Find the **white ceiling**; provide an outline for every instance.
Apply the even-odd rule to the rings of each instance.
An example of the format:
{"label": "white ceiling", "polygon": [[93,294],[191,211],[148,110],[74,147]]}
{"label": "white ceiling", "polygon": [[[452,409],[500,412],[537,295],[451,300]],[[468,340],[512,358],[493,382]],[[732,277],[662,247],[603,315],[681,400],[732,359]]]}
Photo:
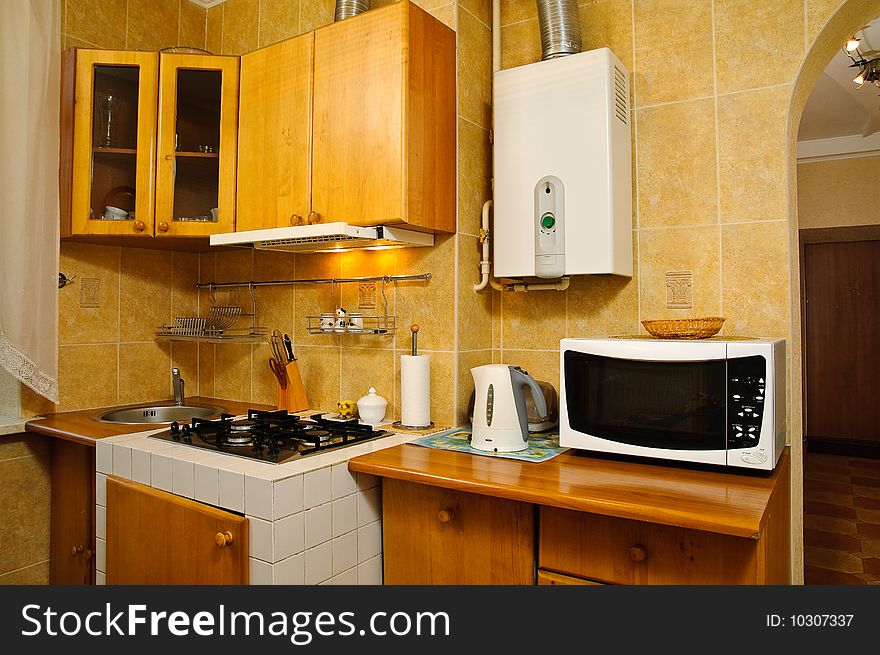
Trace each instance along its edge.
{"label": "white ceiling", "polygon": [[[866,84],[860,89],[851,81],[858,71],[851,67],[852,61],[840,48],[817,82],[807,101],[801,120],[798,136],[799,142],[850,136],[867,137],[880,131],[880,90],[872,84]],[[862,41],[860,49],[863,55],[880,54],[880,17],[873,20],[861,31],[856,34]]]}

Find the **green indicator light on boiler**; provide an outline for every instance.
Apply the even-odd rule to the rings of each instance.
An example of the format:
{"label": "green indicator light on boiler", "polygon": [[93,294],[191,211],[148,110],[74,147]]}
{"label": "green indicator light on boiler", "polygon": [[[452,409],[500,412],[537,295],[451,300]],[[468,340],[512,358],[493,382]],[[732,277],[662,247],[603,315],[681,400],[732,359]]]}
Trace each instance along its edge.
{"label": "green indicator light on boiler", "polygon": [[555,218],[552,213],[547,212],[543,215],[541,219],[541,225],[546,229],[552,228],[555,224]]}

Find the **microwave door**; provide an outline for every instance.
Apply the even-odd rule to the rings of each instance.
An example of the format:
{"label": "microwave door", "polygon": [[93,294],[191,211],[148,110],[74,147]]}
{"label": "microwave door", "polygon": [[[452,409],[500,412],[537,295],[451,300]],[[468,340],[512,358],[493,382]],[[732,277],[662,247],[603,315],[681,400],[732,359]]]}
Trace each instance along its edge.
{"label": "microwave door", "polygon": [[602,440],[601,450],[631,454],[723,464],[726,450],[726,421],[727,373],[725,360],[668,361],[627,359],[567,350],[564,360],[568,417],[571,430]]}

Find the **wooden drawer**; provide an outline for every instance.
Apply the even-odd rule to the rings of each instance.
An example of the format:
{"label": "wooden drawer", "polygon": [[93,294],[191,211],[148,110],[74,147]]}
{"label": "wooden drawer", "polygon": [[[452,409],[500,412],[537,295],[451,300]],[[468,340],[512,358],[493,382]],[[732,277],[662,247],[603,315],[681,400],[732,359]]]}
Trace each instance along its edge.
{"label": "wooden drawer", "polygon": [[539,543],[539,568],[604,582],[623,584],[752,584],[757,583],[757,540],[735,537],[542,506],[540,516]]}
{"label": "wooden drawer", "polygon": [[532,505],[511,500],[462,492],[392,479],[383,479],[382,490],[384,582],[388,585],[470,585],[534,585],[534,513]]}

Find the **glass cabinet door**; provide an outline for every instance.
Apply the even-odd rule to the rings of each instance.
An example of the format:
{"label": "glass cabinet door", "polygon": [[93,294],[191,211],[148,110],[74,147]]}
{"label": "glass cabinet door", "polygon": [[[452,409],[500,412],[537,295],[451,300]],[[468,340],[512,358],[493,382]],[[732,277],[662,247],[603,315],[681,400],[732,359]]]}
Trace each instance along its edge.
{"label": "glass cabinet door", "polygon": [[238,57],[161,53],[159,76],[158,158],[156,192],[156,236],[198,236],[234,231],[236,156],[238,109]]}
{"label": "glass cabinet door", "polygon": [[72,165],[70,180],[70,233],[75,234],[152,236],[154,211],[153,180],[155,165],[157,68],[158,60],[156,53],[76,49],[70,56],[75,57],[75,90]]}

